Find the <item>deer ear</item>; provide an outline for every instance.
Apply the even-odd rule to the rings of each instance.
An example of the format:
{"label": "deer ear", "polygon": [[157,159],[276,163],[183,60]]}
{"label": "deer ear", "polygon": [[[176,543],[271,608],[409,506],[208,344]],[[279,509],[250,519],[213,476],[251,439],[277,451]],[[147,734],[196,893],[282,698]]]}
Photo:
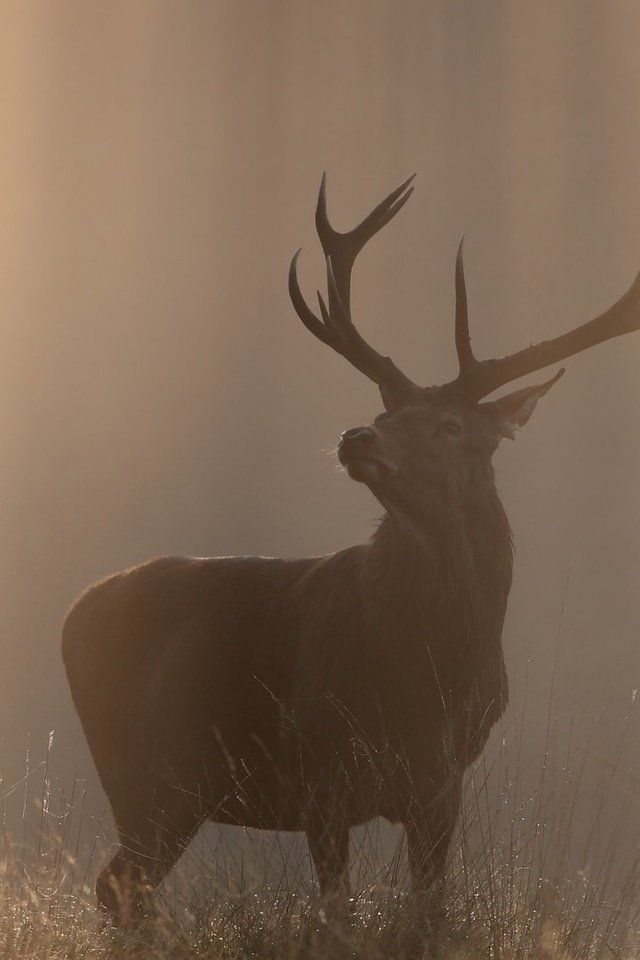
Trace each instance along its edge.
{"label": "deer ear", "polygon": [[521,389],[492,402],[480,404],[481,409],[487,413],[496,435],[496,443],[505,438],[514,439],[516,431],[527,423],[536,406],[538,401],[560,378],[566,372],[563,367],[556,375],[549,380],[541,384]]}

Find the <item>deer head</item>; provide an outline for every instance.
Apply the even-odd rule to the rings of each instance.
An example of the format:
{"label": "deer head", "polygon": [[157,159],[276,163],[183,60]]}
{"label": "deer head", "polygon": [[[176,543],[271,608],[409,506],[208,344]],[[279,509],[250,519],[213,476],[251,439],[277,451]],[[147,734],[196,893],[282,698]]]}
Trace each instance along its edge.
{"label": "deer head", "polygon": [[516,430],[528,421],[538,401],[564,373],[563,368],[542,384],[526,387],[490,402],[479,402],[499,387],[612,338],[640,328],[640,273],[626,293],[602,315],[554,339],[534,344],[510,356],[479,361],[472,352],[469,330],[462,241],[458,249],[455,268],[455,343],[460,370],[455,380],[441,386],[419,387],[389,359],[375,351],[356,330],[351,317],[350,286],[353,264],[362,247],[401,210],[413,191],[412,176],[390,194],[359,225],[344,234],[335,230],[329,222],[326,204],[326,179],[323,174],[316,211],[316,226],[326,261],[328,301],[318,292],[319,316],[313,313],[303,298],[297,278],[298,249],[289,270],[289,293],[297,314],[310,331],[378,385],[386,412],[371,425],[344,432],[338,450],[339,458],[354,479],[365,482],[389,512],[429,511],[432,517],[471,490],[479,491],[491,482],[489,461],[501,438],[513,438]]}

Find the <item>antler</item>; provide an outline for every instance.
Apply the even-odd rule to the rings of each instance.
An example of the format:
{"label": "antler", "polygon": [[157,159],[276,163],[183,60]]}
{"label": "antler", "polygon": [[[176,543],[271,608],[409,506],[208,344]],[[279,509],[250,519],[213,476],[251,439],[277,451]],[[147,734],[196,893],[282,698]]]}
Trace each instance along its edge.
{"label": "antler", "polygon": [[[328,295],[328,308],[321,294],[317,293],[321,318],[314,314],[302,296],[297,277],[298,250],[292,259],[289,272],[289,294],[296,312],[304,324],[316,337],[346,358],[350,363],[378,385],[387,411],[414,401],[421,389],[396,366],[391,359],[376,352],[356,330],[351,318],[350,295],[351,273],[356,257],[367,242],[399,212],[411,195],[414,176],[410,177],[377,206],[358,226],[345,233],[337,232],[329,222],[326,206],[326,175],[323,173],[314,220],[326,260]],[[463,240],[457,251],[455,274],[455,342],[459,365],[458,377],[445,386],[458,389],[474,400],[479,400],[506,384],[612,338],[640,329],[640,272],[626,293],[603,314],[558,337],[532,345],[512,355],[484,360],[477,360],[471,349],[463,258]]]}
{"label": "antler", "polygon": [[505,384],[578,353],[607,340],[640,329],[640,272],[628,291],[603,314],[558,337],[529,346],[516,353],[504,357],[479,361],[473,355],[470,342],[463,260],[463,246],[461,240],[456,261],[455,281],[456,297],[455,324],[455,336],[460,372],[452,385],[474,399],[479,400]]}
{"label": "antler", "polygon": [[357,331],[351,319],[350,290],[352,268],[358,254],[367,242],[399,212],[414,191],[410,185],[415,175],[409,178],[380,203],[358,226],[345,233],[336,231],[329,222],[326,205],[326,174],[322,176],[315,217],[316,227],[326,260],[328,296],[328,307],[318,291],[321,319],[311,311],[300,290],[297,275],[298,250],[292,259],[289,272],[289,294],[295,310],[307,329],[323,342],[346,358],[350,363],[378,385],[386,408],[391,409],[398,405],[400,396],[419,389],[391,360],[375,351]]}

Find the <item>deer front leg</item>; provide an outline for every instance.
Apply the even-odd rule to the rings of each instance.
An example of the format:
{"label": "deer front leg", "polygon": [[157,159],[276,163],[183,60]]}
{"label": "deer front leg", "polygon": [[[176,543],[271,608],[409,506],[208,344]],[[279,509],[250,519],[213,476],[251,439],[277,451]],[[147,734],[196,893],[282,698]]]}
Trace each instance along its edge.
{"label": "deer front leg", "polygon": [[447,856],[461,801],[461,780],[457,777],[441,789],[440,796],[430,801],[415,801],[405,824],[410,872],[410,915],[409,920],[411,943],[410,954],[420,956],[428,943],[431,954],[437,955],[438,941],[442,938],[444,915],[444,879]]}
{"label": "deer front leg", "polygon": [[306,834],[312,859],[316,873],[324,913],[328,923],[342,918],[347,914],[350,895],[349,866],[349,828],[345,818],[337,812],[323,815],[318,811],[306,825]]}

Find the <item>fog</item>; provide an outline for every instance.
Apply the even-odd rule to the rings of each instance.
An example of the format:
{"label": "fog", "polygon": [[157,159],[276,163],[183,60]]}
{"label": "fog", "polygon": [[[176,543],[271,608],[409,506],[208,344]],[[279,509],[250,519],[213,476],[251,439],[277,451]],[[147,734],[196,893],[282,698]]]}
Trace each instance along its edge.
{"label": "fog", "polygon": [[[55,730],[52,764],[61,782],[87,777],[91,810],[105,804],[65,681],[59,651],[60,623],[75,595],[95,578],[160,553],[309,556],[367,540],[381,510],[368,492],[337,470],[332,451],[342,430],[371,420],[381,409],[374,386],[306,332],[288,302],[286,274],[291,253],[302,244],[301,278],[309,295],[323,279],[312,215],[321,172],[327,170],[330,210],[337,227],[350,227],[405,177],[417,171],[415,194],[400,215],[364,252],[353,276],[354,318],[367,339],[420,383],[440,383],[456,375],[453,339],[453,263],[459,236],[464,233],[473,346],[480,357],[508,353],[596,316],[622,294],[640,267],[639,7],[635,2],[506,4],[413,0],[252,0],[26,3],[4,2],[0,16],[0,90],[3,132],[0,156],[0,442],[0,604],[0,772],[4,797],[23,775],[27,747],[33,764],[44,756],[49,732]],[[516,538],[515,578],[504,637],[512,690],[510,712],[500,738],[520,725],[524,766],[534,769],[548,729],[558,757],[566,755],[566,736],[585,765],[584,793],[609,791],[611,765],[617,762],[627,801],[617,827],[624,842],[636,843],[640,804],[637,707],[632,702],[640,683],[640,442],[638,436],[639,333],[577,356],[521,434],[495,456],[499,486]]]}

